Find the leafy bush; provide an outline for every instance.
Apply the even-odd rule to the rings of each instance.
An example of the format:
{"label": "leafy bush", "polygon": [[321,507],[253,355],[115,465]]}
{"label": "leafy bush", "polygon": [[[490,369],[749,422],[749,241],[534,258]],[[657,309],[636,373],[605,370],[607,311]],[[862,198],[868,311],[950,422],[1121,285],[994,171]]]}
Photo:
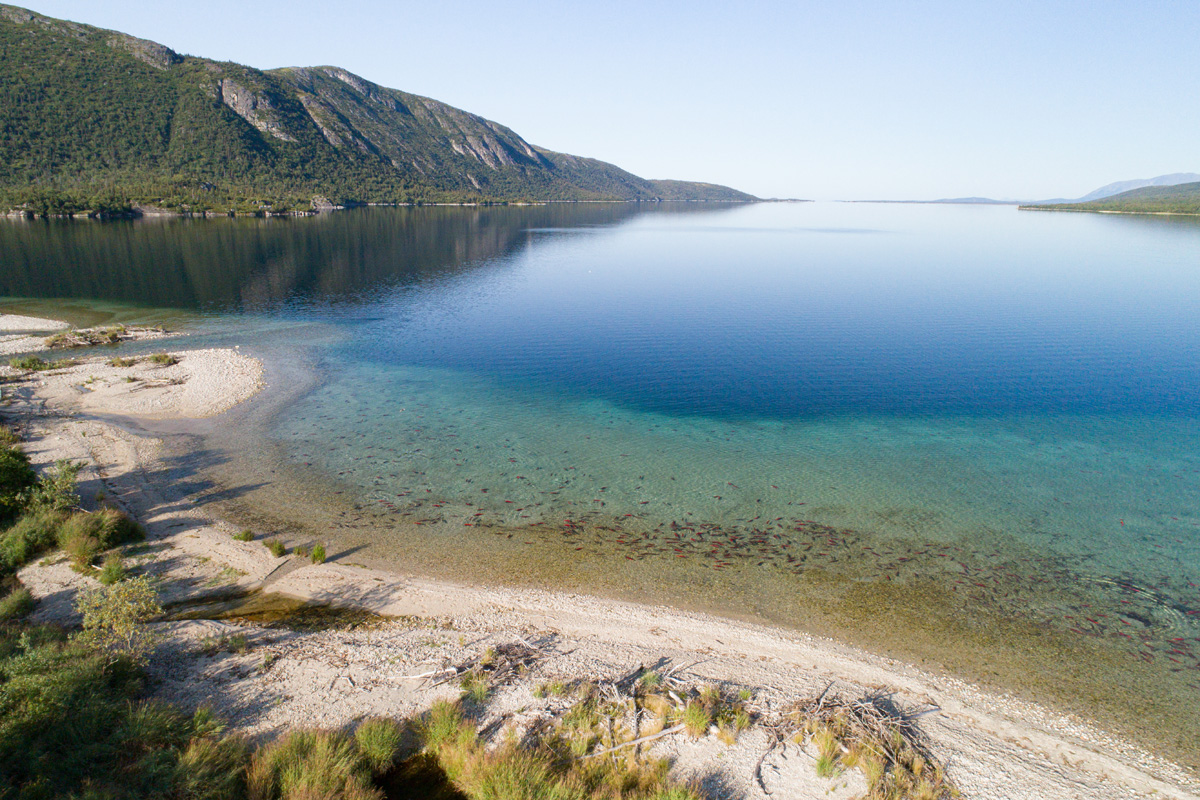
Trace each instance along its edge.
{"label": "leafy bush", "polygon": [[244,797],[245,746],[238,738],[218,738],[220,730],[205,711],[189,716],[163,705],[135,702],[142,690],[141,673],[129,661],[92,650],[81,641],[70,641],[54,628],[27,627],[22,630],[0,630],[0,794],[6,797],[173,798],[228,800]]}
{"label": "leafy bush", "polygon": [[26,493],[37,483],[37,477],[31,466],[27,455],[17,447],[10,445],[0,445],[0,524],[14,518],[23,510]]}
{"label": "leafy bush", "polygon": [[254,538],[253,532],[247,529],[232,535],[232,538],[238,541],[247,542],[252,541]]}
{"label": "leafy bush", "polygon": [[61,458],[46,473],[31,491],[27,505],[31,510],[68,511],[78,507],[80,499],[77,490],[77,477],[82,465]]}
{"label": "leafy bush", "polygon": [[83,618],[81,640],[97,650],[139,664],[145,664],[155,641],[153,633],[142,624],[163,612],[157,600],[157,594],[148,577],[139,576],[101,588],[90,588],[81,593],[76,605]]}

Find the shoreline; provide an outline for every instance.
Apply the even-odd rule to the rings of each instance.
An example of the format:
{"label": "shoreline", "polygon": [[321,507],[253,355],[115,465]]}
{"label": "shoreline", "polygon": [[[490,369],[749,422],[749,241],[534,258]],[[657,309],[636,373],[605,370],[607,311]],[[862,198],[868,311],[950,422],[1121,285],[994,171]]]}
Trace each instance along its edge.
{"label": "shoreline", "polygon": [[[1151,792],[1170,797],[1191,797],[1197,785],[1187,772],[1072,718],[941,675],[816,636],[667,607],[617,601],[569,592],[473,586],[358,567],[344,562],[309,566],[293,555],[277,560],[258,542],[233,541],[234,525],[207,517],[203,503],[222,491],[201,477],[198,466],[164,458],[163,442],[128,430],[118,418],[180,424],[183,419],[210,418],[260,391],[262,363],[227,350],[181,352],[182,382],[153,387],[156,403],[116,391],[90,399],[75,388],[82,374],[102,370],[94,358],[57,376],[39,376],[12,399],[31,457],[41,467],[63,457],[86,462],[80,495],[116,497],[151,533],[140,568],[161,578],[166,602],[215,593],[260,589],[337,606],[352,606],[399,618],[380,630],[326,632],[284,636],[266,626],[204,621],[166,623],[159,697],[186,705],[216,700],[215,710],[237,729],[260,737],[287,724],[341,725],[362,714],[420,709],[453,687],[412,687],[421,664],[442,663],[511,637],[550,636],[555,650],[530,678],[505,690],[488,713],[508,720],[533,703],[532,685],[541,678],[611,674],[667,658],[703,680],[753,685],[764,714],[833,683],[847,697],[875,690],[891,691],[903,706],[918,711],[935,752],[951,764],[951,777],[969,797],[1119,797]],[[718,769],[733,796],[762,796],[749,769],[765,749],[766,734],[755,729],[729,748],[709,738],[687,744],[666,740],[656,747],[675,758],[679,775],[698,777]],[[43,601],[35,614],[42,619],[70,619],[69,598],[86,579],[52,559],[23,569],[21,579]],[[205,657],[194,652],[199,637],[234,628],[280,653],[269,678],[246,673],[247,656]],[[815,798],[833,785],[795,768],[789,782],[812,783]],[[249,375],[241,385],[215,378],[225,373]],[[255,361],[258,378],[243,368]],[[784,794],[808,797],[791,786]]]}

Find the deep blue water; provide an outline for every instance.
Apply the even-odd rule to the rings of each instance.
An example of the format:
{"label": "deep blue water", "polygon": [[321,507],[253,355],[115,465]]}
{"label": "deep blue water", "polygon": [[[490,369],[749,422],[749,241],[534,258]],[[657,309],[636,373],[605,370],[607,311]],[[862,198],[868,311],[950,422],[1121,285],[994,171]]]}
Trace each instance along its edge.
{"label": "deep blue water", "polygon": [[[717,207],[608,205],[539,208],[364,210],[313,220],[212,222],[65,228],[0,226],[0,296],[73,298],[125,309],[174,308],[201,314],[197,342],[236,340],[276,355],[300,348],[316,361],[320,384],[245,440],[270,442],[294,471],[320,478],[387,523],[423,522],[421,528],[380,528],[377,550],[432,555],[439,547],[475,560],[510,551],[539,576],[588,555],[599,586],[671,583],[729,609],[748,608],[774,620],[813,569],[857,582],[929,580],[971,597],[962,614],[996,614],[1121,647],[1196,708],[1200,685],[1200,223],[1194,219],[1023,212],[1010,207],[817,203]],[[696,576],[730,576],[716,589]]]}

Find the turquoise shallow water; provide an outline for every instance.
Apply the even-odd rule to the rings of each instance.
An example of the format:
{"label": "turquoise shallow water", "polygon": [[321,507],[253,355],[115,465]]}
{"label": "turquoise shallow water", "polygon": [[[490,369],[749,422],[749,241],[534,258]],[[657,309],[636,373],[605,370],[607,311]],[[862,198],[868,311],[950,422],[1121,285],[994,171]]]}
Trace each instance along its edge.
{"label": "turquoise shallow water", "polygon": [[[851,204],[370,210],[311,220],[0,229],[0,295],[176,308],[201,315],[199,342],[232,341],[278,355],[302,351],[320,376],[316,386],[278,413],[251,417],[221,444],[236,467],[240,440],[272,451],[280,498],[324,491],[344,533],[369,546],[371,556],[468,576],[494,563],[513,582],[555,583],[679,602],[824,631],[1119,718],[1161,744],[1164,718],[1179,731],[1200,720],[1200,239],[1193,220],[1017,212],[1014,208]],[[1178,733],[1175,754],[1196,755],[1195,735]]]}

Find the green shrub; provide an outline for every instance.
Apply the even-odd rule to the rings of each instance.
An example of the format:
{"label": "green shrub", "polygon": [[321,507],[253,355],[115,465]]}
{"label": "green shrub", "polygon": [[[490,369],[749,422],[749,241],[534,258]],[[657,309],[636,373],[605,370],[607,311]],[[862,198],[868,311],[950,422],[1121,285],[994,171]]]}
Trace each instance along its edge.
{"label": "green shrub", "polygon": [[16,798],[188,798],[192,800],[233,800],[244,797],[245,747],[239,738],[217,738],[220,730],[205,711],[189,716],[161,704],[135,702],[142,690],[142,674],[125,659],[98,652],[52,627],[0,628],[0,795]]}
{"label": "green shrub", "polygon": [[29,494],[28,508],[35,510],[68,511],[78,507],[80,500],[77,490],[77,477],[82,465],[61,458],[42,477]]}
{"label": "green shrub", "polygon": [[35,605],[35,601],[28,589],[21,587],[12,591],[0,601],[0,621],[8,622],[25,617],[32,611]]}
{"label": "green shrub", "polygon": [[59,544],[71,557],[76,567],[82,569],[90,566],[99,553],[117,545],[144,538],[144,532],[139,525],[121,512],[109,507],[93,512],[77,512],[66,519],[59,528]]}
{"label": "green shrub", "polygon": [[78,512],[65,519],[59,530],[59,544],[71,557],[78,568],[89,566],[100,552],[121,544],[144,539],[145,534],[141,526],[120,511],[110,508],[103,508],[93,512]]}
{"label": "green shrub", "polygon": [[232,636],[223,633],[219,635],[212,635],[204,637],[200,643],[200,651],[208,656],[214,656],[223,651],[239,654],[245,654],[249,649],[249,644],[245,634],[236,634]]}
{"label": "green shrub", "polygon": [[320,564],[325,562],[326,558],[326,550],[323,544],[318,544],[313,547],[311,555],[311,560],[313,564]]}
{"label": "green shrub", "polygon": [[64,331],[48,337],[45,341],[46,348],[74,348],[119,343],[126,334],[126,328],[122,325],[110,326],[112,327]]}
{"label": "green shrub", "polygon": [[273,555],[278,558],[286,555],[287,551],[283,543],[276,539],[271,539],[264,542],[264,544]]}
{"label": "green shrub", "polygon": [[101,584],[106,585],[111,585],[119,582],[125,579],[128,573],[123,560],[120,554],[114,552],[107,555],[104,561],[98,578]]}
{"label": "green shrub", "polygon": [[43,371],[53,368],[54,364],[38,357],[30,356],[25,357],[15,358],[10,359],[9,366],[15,369],[31,371]]}
{"label": "green shrub", "polygon": [[139,664],[144,664],[155,641],[153,634],[143,623],[163,612],[155,590],[148,577],[138,576],[101,588],[91,588],[82,592],[75,606],[83,618],[81,640],[94,648]]}
{"label": "green shrub", "polygon": [[403,740],[403,729],[396,721],[385,718],[372,718],[360,723],[355,732],[355,740],[360,753],[375,776],[381,776],[387,773],[395,763]]}
{"label": "green shrub", "polygon": [[27,494],[37,482],[37,476],[30,465],[27,455],[17,447],[9,445],[0,445],[0,524],[16,517],[23,510]]}
{"label": "green shrub", "polygon": [[65,516],[59,512],[45,511],[36,511],[25,515],[0,536],[0,575],[15,571],[46,551],[57,545],[59,540],[59,529]]}
{"label": "green shrub", "polygon": [[154,354],[148,357],[148,361],[156,365],[165,367],[174,365],[179,363],[179,358],[166,352]]}
{"label": "green shrub", "polygon": [[18,444],[20,440],[19,436],[7,426],[0,424],[0,446],[12,446]]}
{"label": "green shrub", "polygon": [[254,533],[248,529],[232,535],[232,538],[238,541],[247,542],[254,540]]}
{"label": "green shrub", "polygon": [[112,367],[125,368],[132,367],[138,363],[138,358],[130,358],[114,357],[108,361],[108,365]]}

